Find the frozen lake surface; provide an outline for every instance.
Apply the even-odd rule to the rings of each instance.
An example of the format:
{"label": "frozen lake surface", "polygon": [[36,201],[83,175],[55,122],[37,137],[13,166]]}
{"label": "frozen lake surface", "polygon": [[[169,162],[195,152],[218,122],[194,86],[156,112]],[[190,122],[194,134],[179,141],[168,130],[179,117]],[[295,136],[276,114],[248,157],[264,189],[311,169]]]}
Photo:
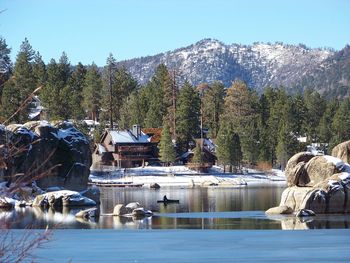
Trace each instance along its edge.
{"label": "frozen lake surface", "polygon": [[[81,230],[76,229],[72,230],[55,230],[51,241],[42,248],[35,251],[38,262],[153,262],[277,262],[349,262],[350,256],[349,244],[350,240],[350,229],[309,230],[293,231],[271,230],[147,230]],[[17,235],[21,235],[25,230],[11,230]]]}
{"label": "frozen lake surface", "polygon": [[[84,220],[75,218],[74,214],[81,209],[45,210],[38,208],[18,208],[8,211],[4,210],[0,211],[0,218],[10,224],[12,234],[19,238],[29,231],[32,235],[46,228],[53,228],[53,235],[44,247],[33,251],[37,262],[186,262],[349,262],[350,256],[350,215],[320,215],[310,218],[297,218],[293,215],[268,217],[263,211],[278,204],[284,187],[274,186],[260,186],[233,189],[199,188],[188,189],[165,187],[158,190],[152,190],[144,188],[136,189],[101,188],[101,216],[96,220]],[[154,212],[154,216],[140,219],[113,216],[109,215],[117,203],[125,203],[137,201]],[[157,200],[161,199],[163,195],[180,200],[180,204],[158,204]],[[27,226],[32,226],[33,230],[25,230]],[[283,231],[280,229],[297,231]]]}

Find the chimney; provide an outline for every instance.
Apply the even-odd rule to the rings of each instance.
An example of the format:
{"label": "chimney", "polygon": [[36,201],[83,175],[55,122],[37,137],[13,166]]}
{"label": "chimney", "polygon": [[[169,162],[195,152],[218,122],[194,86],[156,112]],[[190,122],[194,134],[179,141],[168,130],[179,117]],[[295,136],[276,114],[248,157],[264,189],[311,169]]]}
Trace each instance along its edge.
{"label": "chimney", "polygon": [[138,140],[141,135],[141,126],[137,124],[135,124],[134,126],[133,124],[132,132],[134,136],[135,136]]}

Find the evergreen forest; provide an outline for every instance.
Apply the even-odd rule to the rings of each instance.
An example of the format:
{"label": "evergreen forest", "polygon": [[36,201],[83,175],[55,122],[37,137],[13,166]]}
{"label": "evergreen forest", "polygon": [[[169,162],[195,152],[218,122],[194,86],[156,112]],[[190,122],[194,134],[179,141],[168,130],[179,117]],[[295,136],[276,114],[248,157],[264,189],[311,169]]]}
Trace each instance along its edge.
{"label": "evergreen forest", "polygon": [[[106,64],[102,69],[95,64],[87,65],[80,64],[71,65],[67,54],[63,52],[59,60],[51,59],[46,65],[39,52],[34,50],[27,39],[24,40],[14,62],[10,58],[10,50],[5,39],[0,38],[0,96],[1,124],[29,122],[29,104],[22,104],[27,98],[36,95],[40,98],[46,117],[49,121],[64,120],[78,122],[84,119],[93,119],[101,124],[94,134],[94,139],[98,141],[99,134],[104,128],[127,129],[138,123],[145,128],[164,128],[160,145],[160,157],[165,162],[173,162],[175,156],[195,147],[194,139],[206,136],[214,140],[218,147],[217,152],[218,161],[225,164],[238,166],[242,163],[250,164],[267,163],[272,166],[278,165],[284,167],[288,159],[295,153],[305,149],[310,143],[317,143],[326,151],[330,151],[336,144],[350,139],[350,98],[340,99],[325,97],[314,91],[306,89],[303,93],[288,94],[283,87],[266,87],[260,95],[240,80],[232,80],[232,85],[225,87],[221,82],[203,83],[195,87],[188,81],[179,81],[181,72],[168,68],[164,64],[160,64],[149,81],[144,85],[140,85],[123,66],[117,66],[117,60],[111,53],[106,60]],[[20,108],[20,113],[12,116]],[[303,137],[305,141],[299,141]]]}

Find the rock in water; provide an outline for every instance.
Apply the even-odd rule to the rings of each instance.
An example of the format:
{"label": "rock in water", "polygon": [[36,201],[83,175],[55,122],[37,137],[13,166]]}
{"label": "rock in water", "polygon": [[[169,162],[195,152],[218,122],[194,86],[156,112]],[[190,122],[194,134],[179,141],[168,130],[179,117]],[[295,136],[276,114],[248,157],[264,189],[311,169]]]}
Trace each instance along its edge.
{"label": "rock in water", "polygon": [[140,203],[136,202],[131,202],[133,203],[130,203],[126,205],[126,209],[128,210],[128,213],[132,213],[133,210],[141,207]]}
{"label": "rock in water", "polygon": [[[303,213],[307,210],[311,210],[316,214],[339,213],[350,213],[350,165],[338,158],[331,156],[317,156],[313,157],[309,154],[303,152],[295,155],[288,161],[286,172],[288,179],[288,188],[283,191],[281,198],[280,207],[269,209],[266,213],[279,213],[283,211],[283,207],[290,207],[296,213]],[[344,149],[349,144],[344,144],[338,149]]]}
{"label": "rock in water", "polygon": [[151,183],[150,186],[151,189],[160,189],[160,185],[157,183]]}
{"label": "rock in water", "polygon": [[279,207],[274,207],[267,210],[265,213],[269,215],[288,214],[289,214],[293,213],[293,209],[291,207],[285,206],[277,206]]}
{"label": "rock in water", "polygon": [[[86,197],[84,197],[77,192],[68,190],[60,190],[62,191],[50,192],[45,194],[39,195],[35,198],[33,202],[33,206],[40,206],[42,207],[47,205],[51,203],[52,205],[56,205],[60,204],[62,206],[92,206],[96,205],[96,202]],[[61,200],[58,204],[55,200]]]}
{"label": "rock in water", "polygon": [[296,215],[296,217],[304,217],[313,216],[317,215],[311,210],[307,209],[302,209],[298,211]]}
{"label": "rock in water", "polygon": [[126,207],[122,204],[117,204],[114,208],[113,212],[113,216],[121,216],[129,213],[128,212],[128,211]]}
{"label": "rock in water", "polygon": [[153,215],[152,211],[148,210],[146,210],[142,207],[138,207],[140,208],[137,208],[132,211],[132,215],[136,217],[140,217],[151,216]]}
{"label": "rock in water", "polygon": [[79,212],[75,215],[75,217],[80,218],[86,219],[95,218],[99,216],[99,210],[96,208],[91,208],[89,209],[83,210]]}

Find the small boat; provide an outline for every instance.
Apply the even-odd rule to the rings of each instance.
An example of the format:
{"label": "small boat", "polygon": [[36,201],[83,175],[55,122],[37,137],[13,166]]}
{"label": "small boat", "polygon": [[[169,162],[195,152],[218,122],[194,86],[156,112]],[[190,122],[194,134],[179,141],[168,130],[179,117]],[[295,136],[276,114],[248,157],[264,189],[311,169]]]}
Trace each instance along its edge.
{"label": "small boat", "polygon": [[168,199],[166,200],[157,200],[157,203],[162,203],[166,204],[171,203],[179,203],[179,200],[172,199]]}

